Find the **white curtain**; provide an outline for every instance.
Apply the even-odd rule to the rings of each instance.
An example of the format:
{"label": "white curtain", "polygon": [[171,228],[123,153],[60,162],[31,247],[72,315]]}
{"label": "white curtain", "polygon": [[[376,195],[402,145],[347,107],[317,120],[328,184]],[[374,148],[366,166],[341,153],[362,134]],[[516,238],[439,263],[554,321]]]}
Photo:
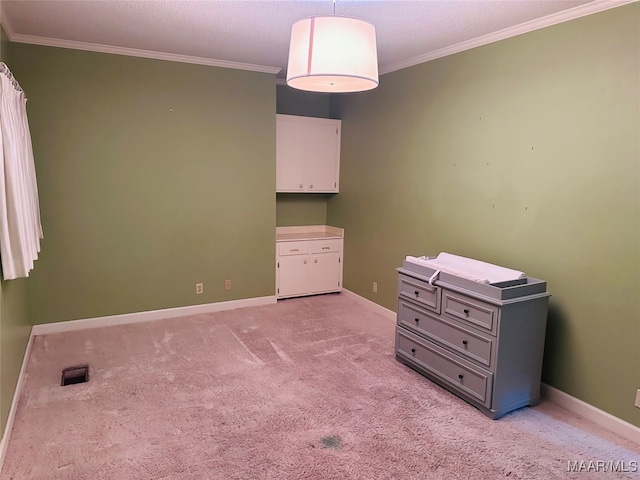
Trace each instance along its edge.
{"label": "white curtain", "polygon": [[28,276],[40,251],[40,240],[43,236],[40,219],[38,195],[31,139],[26,110],[26,96],[5,64],[0,62],[0,255],[4,280]]}

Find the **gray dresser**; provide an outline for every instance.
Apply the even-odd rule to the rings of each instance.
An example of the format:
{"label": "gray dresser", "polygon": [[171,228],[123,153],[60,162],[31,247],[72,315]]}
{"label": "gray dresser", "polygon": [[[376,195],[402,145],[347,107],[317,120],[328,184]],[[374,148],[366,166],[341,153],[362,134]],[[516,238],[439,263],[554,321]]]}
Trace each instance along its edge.
{"label": "gray dresser", "polygon": [[414,369],[470,403],[494,420],[513,410],[539,402],[541,372],[549,295],[546,291],[546,282],[530,277],[519,281],[496,285],[482,284],[453,275],[442,273],[430,285],[429,280],[436,270],[406,261],[398,271],[398,301],[396,339],[396,359]]}

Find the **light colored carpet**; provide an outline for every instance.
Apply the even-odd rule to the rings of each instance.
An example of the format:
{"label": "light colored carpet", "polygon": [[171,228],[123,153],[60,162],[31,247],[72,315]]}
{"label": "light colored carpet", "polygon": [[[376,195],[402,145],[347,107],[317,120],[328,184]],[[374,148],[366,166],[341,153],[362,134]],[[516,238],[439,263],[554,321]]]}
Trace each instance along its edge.
{"label": "light colored carpet", "polygon": [[[1,479],[124,479],[497,479],[638,478],[638,473],[568,473],[569,461],[640,461],[640,446],[609,433],[597,431],[595,426],[549,403],[519,410],[493,422],[471,406],[394,360],[394,322],[370,312],[342,294],[285,300],[273,305],[140,324],[87,330],[36,337],[28,364],[26,385],[21,397]],[[91,365],[89,383],[59,387],[61,368],[83,363]]]}

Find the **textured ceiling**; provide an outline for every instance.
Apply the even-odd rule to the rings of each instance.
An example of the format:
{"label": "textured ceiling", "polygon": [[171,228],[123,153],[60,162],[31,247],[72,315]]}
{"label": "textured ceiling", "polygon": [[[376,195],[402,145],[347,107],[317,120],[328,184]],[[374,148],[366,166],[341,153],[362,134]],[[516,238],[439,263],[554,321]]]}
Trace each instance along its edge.
{"label": "textured ceiling", "polygon": [[[213,1],[111,0],[107,1],[57,0],[38,1],[2,0],[2,23],[12,41],[57,45],[100,50],[100,46],[134,49],[237,63],[273,67],[282,78],[286,68],[291,25],[297,20],[310,16],[332,14],[333,8],[332,0],[298,1]],[[538,27],[541,18],[546,17],[549,24],[593,11],[628,2],[624,0],[530,0],[380,1],[337,0],[336,14],[357,17],[371,22],[376,26],[380,72],[385,73],[433,58],[461,43],[471,44],[480,37],[479,45],[497,37],[510,36],[504,31],[514,31],[513,27],[528,23]],[[532,29],[520,27],[519,32]]]}

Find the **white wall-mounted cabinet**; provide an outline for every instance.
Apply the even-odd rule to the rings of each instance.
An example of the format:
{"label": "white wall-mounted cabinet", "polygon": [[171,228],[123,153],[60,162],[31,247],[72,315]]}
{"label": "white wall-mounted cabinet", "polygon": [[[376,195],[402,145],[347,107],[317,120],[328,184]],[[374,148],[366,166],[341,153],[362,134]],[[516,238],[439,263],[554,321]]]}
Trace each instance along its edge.
{"label": "white wall-mounted cabinet", "polygon": [[342,291],[342,280],[343,230],[334,227],[324,226],[310,226],[306,227],[278,227],[276,231],[276,298],[284,298]]}
{"label": "white wall-mounted cabinet", "polygon": [[322,193],[337,193],[339,189],[339,179],[341,124],[339,120],[278,114],[276,118],[276,192]]}

